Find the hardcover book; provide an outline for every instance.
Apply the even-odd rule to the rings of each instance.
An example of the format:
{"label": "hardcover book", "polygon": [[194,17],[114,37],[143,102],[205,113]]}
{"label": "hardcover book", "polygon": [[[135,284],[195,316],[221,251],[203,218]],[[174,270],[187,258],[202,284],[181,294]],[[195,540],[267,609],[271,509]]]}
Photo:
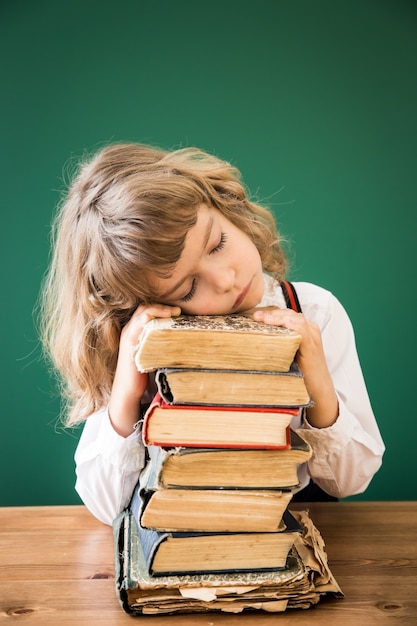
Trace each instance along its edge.
{"label": "hardcover book", "polygon": [[255,321],[249,316],[236,314],[220,316],[190,316],[184,315],[174,318],[156,318],[147,323],[141,334],[139,342],[133,353],[138,370],[145,372],[167,367],[180,368],[217,369],[235,369],[238,363],[241,370],[279,371],[288,371],[301,341],[301,335],[294,331],[281,327],[274,326]]}
{"label": "hardcover book", "polygon": [[143,527],[162,531],[191,532],[274,532],[281,529],[283,515],[292,497],[291,491],[253,489],[249,490],[229,489],[156,489],[147,481],[149,475],[145,469],[140,478],[139,496],[143,501],[139,521]]}
{"label": "hardcover book", "polygon": [[284,449],[289,447],[287,430],[293,418],[299,414],[300,408],[294,409],[275,407],[229,407],[206,405],[170,405],[165,402],[158,392],[144,416],[142,434],[145,445],[221,448],[225,447]]}
{"label": "hardcover book", "polygon": [[137,527],[140,542],[148,571],[153,576],[193,573],[212,573],[277,569],[285,568],[288,554],[297,533],[302,532],[302,528],[287,509],[282,516],[283,524],[277,532],[178,532],[145,528],[141,523],[144,502],[139,493],[139,489],[135,489],[130,508]]}
{"label": "hardcover book", "polygon": [[304,533],[296,533],[295,542],[289,553],[284,569],[262,572],[238,572],[227,574],[187,574],[179,576],[152,576],[148,571],[136,524],[131,511],[126,510],[114,520],[115,572],[117,598],[124,611],[131,615],[164,615],[190,613],[227,612],[239,613],[247,610],[273,612],[282,612],[290,608],[311,608],[325,596],[344,597],[329,568],[323,541],[307,512],[293,512]]}
{"label": "hardcover book", "polygon": [[298,432],[288,429],[286,449],[281,450],[261,449],[237,449],[173,447],[148,446],[147,451],[151,461],[147,466],[147,472],[152,473],[148,482],[156,488],[188,488],[211,489],[221,488],[258,489],[295,489],[299,484],[297,469],[299,465],[308,461],[312,454],[311,447]]}
{"label": "hardcover book", "polygon": [[235,370],[168,368],[159,369],[156,373],[156,381],[160,393],[165,402],[175,404],[243,405],[250,406],[281,406],[286,407],[309,406],[310,398],[306,388],[303,376],[296,362],[293,361],[288,372],[275,372]]}

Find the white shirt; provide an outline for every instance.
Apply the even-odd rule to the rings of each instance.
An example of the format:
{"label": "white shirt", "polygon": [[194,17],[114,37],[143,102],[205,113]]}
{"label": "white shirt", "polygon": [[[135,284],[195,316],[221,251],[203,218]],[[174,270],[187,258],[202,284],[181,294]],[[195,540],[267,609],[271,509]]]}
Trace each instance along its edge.
{"label": "white shirt", "polygon": [[[316,429],[298,416],[291,424],[292,428],[302,430],[301,434],[312,446],[313,454],[308,463],[299,466],[300,490],[307,485],[311,476],[326,492],[337,497],[344,497],[363,492],[380,466],[385,448],[370,403],[357,354],[353,329],[347,313],[339,302],[329,291],[310,283],[294,282],[304,317],[319,325],[328,366],[339,401],[339,416],[335,423],[328,428]],[[75,454],[77,480],[76,490],[87,507],[102,522],[109,524],[128,504],[144,464],[145,454],[140,432],[136,431],[125,439],[113,430],[106,407],[88,417]],[[260,306],[275,305],[285,308],[285,302],[280,285],[269,276],[265,276],[265,290]]]}

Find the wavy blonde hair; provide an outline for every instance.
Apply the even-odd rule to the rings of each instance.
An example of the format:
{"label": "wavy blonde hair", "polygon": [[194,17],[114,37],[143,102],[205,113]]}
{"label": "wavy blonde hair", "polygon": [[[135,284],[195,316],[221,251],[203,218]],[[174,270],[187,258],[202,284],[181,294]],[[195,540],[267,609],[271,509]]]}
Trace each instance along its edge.
{"label": "wavy blonde hair", "polygon": [[90,160],[81,163],[55,218],[52,230],[52,261],[41,292],[41,334],[45,350],[60,377],[63,398],[67,400],[67,425],[81,421],[108,402],[115,371],[121,330],[140,303],[156,301],[151,276],[167,277],[180,257],[188,230],[196,224],[198,207],[203,203],[215,208],[250,237],[258,249],[265,270],[280,279],[286,271],[287,260],[270,211],[249,200],[238,170],[228,163],[195,148],[187,148],[169,152],[142,144],[113,144],[102,149]]}

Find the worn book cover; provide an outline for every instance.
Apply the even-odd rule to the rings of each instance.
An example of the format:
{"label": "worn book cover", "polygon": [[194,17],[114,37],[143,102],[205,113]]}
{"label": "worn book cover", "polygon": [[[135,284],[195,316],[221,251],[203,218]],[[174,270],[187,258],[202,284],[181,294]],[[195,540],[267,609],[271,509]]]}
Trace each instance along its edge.
{"label": "worn book cover", "polygon": [[288,556],[285,569],[265,572],[241,572],[226,574],[186,574],[179,576],[153,576],[149,574],[139,538],[136,524],[130,511],[126,510],[114,521],[115,571],[116,593],[122,609],[132,615],[166,615],[180,613],[219,612],[238,613],[249,610],[253,611],[282,612],[291,608],[309,608],[318,603],[323,596],[330,595],[341,598],[343,595],[329,568],[323,540],[307,512],[293,512],[304,533],[297,533],[295,542]]}
{"label": "worn book cover", "polygon": [[141,523],[142,516],[146,511],[145,503],[140,489],[135,489],[130,506],[133,517],[137,525],[138,533],[148,570],[153,575],[181,574],[193,572],[222,572],[276,569],[285,567],[288,553],[295,539],[295,535],[303,530],[287,509],[280,517],[282,521],[278,530],[271,532],[262,531],[254,532],[237,531],[233,532],[220,531],[216,532],[198,531],[193,532],[161,530],[144,527]]}
{"label": "worn book cover", "polygon": [[177,532],[274,532],[280,529],[284,512],[292,498],[292,494],[289,490],[231,489],[161,489],[154,485],[152,471],[149,464],[140,477],[139,496],[143,502],[139,522],[144,527],[161,531],[165,530]]}
{"label": "worn book cover", "polygon": [[295,409],[276,407],[239,407],[203,405],[172,405],[166,403],[158,392],[144,415],[142,431],[143,440],[145,445],[221,448],[229,447],[246,448],[279,448],[284,449],[288,447],[288,436],[287,431],[293,418],[298,415],[301,409]]}
{"label": "worn book cover", "polygon": [[139,371],[154,371],[161,368],[170,367],[272,371],[288,371],[301,342],[301,334],[291,330],[258,322],[247,316],[237,314],[220,316],[190,316],[184,315],[174,318],[156,318],[147,323],[133,352],[134,360]]}
{"label": "worn book cover", "polygon": [[149,482],[157,488],[227,488],[250,489],[256,488],[267,489],[293,489],[299,486],[297,469],[299,465],[308,461],[312,454],[311,446],[297,432],[287,428],[287,444],[284,450],[256,449],[234,449],[147,446],[147,453],[150,460],[145,469],[150,474]]}
{"label": "worn book cover", "polygon": [[249,406],[272,406],[290,407],[309,406],[310,400],[302,373],[294,360],[288,372],[275,372],[235,370],[171,368],[165,368],[157,370],[155,378],[159,391],[165,402],[175,404],[195,404]]}

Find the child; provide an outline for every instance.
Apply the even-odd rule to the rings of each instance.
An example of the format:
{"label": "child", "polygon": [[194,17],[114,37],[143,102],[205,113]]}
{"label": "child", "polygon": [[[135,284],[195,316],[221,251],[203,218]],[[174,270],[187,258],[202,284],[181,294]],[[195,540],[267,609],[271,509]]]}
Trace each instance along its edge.
{"label": "child", "polygon": [[[76,490],[95,517],[109,524],[128,503],[146,458],[138,426],[144,406],[151,401],[156,388],[153,376],[137,372],[132,359],[132,346],[136,345],[144,326],[151,318],[191,314],[225,314],[275,304],[277,309],[255,313],[254,318],[268,324],[282,325],[301,333],[302,339],[297,358],[314,404],[292,424],[312,446],[313,455],[309,463],[300,467],[300,500],[339,498],[364,491],[381,464],[384,446],[371,408],[356,351],[353,331],[346,312],[331,293],[310,283],[295,283],[302,314],[287,308],[280,284],[288,263],[270,212],[249,200],[237,170],[229,164],[194,148],[167,152],[138,144],[117,144],[105,148],[80,167],[55,222],[54,253],[43,295],[43,338],[46,346],[65,384],[64,390],[69,403],[68,425],[87,420],[75,455],[77,476]],[[319,495],[304,490],[310,483]]]}

